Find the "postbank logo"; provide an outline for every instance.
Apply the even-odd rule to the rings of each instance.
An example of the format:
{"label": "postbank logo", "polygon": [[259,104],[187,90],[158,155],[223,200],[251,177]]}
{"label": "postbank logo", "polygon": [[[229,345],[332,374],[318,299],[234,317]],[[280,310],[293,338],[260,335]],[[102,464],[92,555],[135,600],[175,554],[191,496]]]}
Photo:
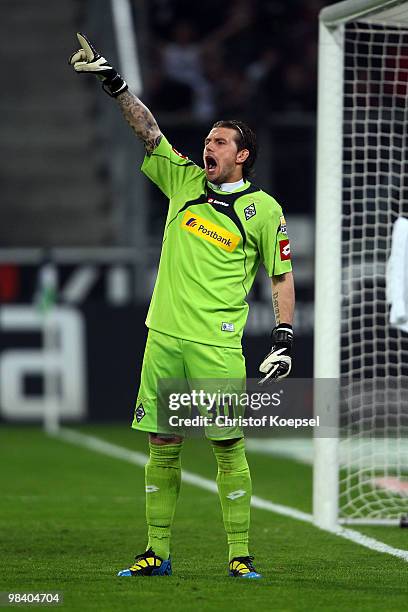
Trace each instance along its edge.
{"label": "postbank logo", "polygon": [[205,240],[218,247],[229,252],[233,252],[236,248],[241,238],[240,236],[233,233],[220,226],[213,223],[199,216],[194,214],[187,210],[182,220],[182,228]]}

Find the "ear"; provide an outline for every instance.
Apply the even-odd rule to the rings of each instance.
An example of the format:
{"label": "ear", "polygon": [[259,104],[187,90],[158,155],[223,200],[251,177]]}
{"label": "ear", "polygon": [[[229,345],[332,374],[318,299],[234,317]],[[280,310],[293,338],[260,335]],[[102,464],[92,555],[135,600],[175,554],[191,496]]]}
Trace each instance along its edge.
{"label": "ear", "polygon": [[249,156],[249,150],[247,149],[243,149],[239,151],[236,156],[236,162],[239,163],[244,163],[247,159]]}

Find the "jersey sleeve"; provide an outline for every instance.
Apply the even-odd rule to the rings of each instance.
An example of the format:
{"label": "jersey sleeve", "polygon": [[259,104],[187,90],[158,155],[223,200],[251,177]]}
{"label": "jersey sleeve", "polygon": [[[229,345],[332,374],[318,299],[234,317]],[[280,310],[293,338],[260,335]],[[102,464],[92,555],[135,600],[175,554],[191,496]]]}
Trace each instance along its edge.
{"label": "jersey sleeve", "polygon": [[203,173],[203,170],[190,160],[175,150],[164,136],[163,136],[159,144],[149,156],[146,153],[141,169],[144,174],[155,183],[169,199],[187,182]]}
{"label": "jersey sleeve", "polygon": [[280,207],[270,216],[268,221],[263,225],[258,246],[261,258],[269,277],[283,274],[292,270],[290,244],[287,232],[286,222]]}

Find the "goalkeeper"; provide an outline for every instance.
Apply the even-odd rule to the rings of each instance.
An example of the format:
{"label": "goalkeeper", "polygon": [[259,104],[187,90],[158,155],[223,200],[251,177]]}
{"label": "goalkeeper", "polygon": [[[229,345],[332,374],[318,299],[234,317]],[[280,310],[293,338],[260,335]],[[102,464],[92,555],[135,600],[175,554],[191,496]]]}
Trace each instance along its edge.
{"label": "goalkeeper", "polygon": [[[159,379],[245,379],[245,363],[241,347],[241,339],[248,312],[246,297],[253,283],[259,264],[263,263],[271,279],[272,297],[276,326],[272,332],[272,347],[260,366],[260,385],[287,376],[291,370],[292,328],[294,292],[289,243],[285,220],[280,206],[274,199],[249,181],[248,177],[256,158],[255,134],[242,121],[219,121],[213,125],[203,145],[203,169],[176,151],[161,132],[153,115],[128,88],[124,80],[83,34],[77,34],[81,49],[71,56],[70,63],[77,73],[92,73],[100,79],[103,89],[116,100],[126,120],[144,144],[146,153],[141,170],[168,196],[169,204],[158,275],[146,321],[149,330],[141,373],[141,380],[132,427],[149,433],[150,458],[146,466],[146,513],[148,528],[147,550],[136,557],[134,564],[119,572],[118,576],[171,575],[170,535],[181,479],[180,455],[184,438],[166,435],[158,422],[157,384]],[[242,430],[227,428],[215,437],[208,433],[218,465],[217,483],[229,549],[228,575],[239,578],[260,578],[248,550],[248,534],[250,517],[251,479],[246,457]]]}

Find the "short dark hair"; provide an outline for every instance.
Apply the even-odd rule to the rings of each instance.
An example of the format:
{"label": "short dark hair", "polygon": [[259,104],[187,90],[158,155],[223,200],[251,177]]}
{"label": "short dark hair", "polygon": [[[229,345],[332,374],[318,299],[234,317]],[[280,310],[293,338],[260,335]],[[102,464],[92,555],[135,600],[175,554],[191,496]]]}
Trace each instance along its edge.
{"label": "short dark hair", "polygon": [[220,120],[213,124],[212,129],[221,127],[234,129],[237,135],[236,140],[238,151],[245,149],[249,150],[249,156],[243,164],[242,172],[245,180],[253,174],[253,169],[257,156],[257,148],[256,135],[248,125],[241,121],[235,120]]}

